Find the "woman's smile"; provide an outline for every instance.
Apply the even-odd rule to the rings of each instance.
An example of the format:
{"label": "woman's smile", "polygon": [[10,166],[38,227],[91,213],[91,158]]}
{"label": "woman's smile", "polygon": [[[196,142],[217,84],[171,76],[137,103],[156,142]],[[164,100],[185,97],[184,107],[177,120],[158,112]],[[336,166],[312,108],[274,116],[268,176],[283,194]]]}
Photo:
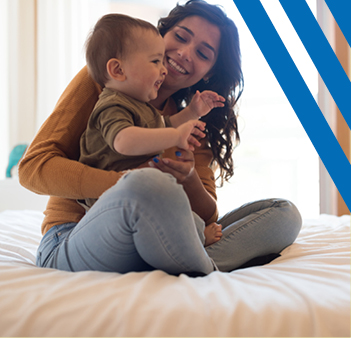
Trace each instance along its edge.
{"label": "woman's smile", "polygon": [[175,71],[181,74],[189,74],[189,72],[182,66],[174,60],[172,58],[168,57],[167,60],[167,62],[170,67],[168,69],[170,68]]}

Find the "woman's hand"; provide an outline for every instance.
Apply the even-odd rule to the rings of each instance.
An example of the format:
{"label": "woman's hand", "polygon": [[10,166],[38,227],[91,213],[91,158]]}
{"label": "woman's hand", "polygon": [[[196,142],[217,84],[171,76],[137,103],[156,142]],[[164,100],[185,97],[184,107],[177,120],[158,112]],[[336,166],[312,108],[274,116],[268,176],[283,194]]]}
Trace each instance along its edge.
{"label": "woman's hand", "polygon": [[184,149],[176,151],[177,161],[169,158],[164,158],[156,157],[148,163],[150,167],[157,168],[163,172],[172,174],[177,180],[178,184],[183,184],[188,181],[191,177],[194,170],[195,163],[194,158],[193,152],[189,150],[182,150]]}
{"label": "woman's hand", "polygon": [[200,216],[206,222],[212,218],[216,211],[216,200],[208,193],[203,184],[195,169],[195,161],[193,152],[188,150],[179,149],[176,153],[177,159],[163,158],[155,157],[153,160],[149,162],[149,166],[161,170],[162,172],[169,173],[174,176],[179,184],[182,184],[184,190],[187,195],[191,205],[192,210]]}

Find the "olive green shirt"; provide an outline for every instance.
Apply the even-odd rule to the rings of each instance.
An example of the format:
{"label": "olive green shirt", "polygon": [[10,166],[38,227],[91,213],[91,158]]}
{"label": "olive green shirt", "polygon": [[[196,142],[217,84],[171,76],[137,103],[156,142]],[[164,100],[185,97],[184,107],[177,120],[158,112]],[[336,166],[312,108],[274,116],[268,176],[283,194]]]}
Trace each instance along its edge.
{"label": "olive green shirt", "polygon": [[[129,156],[118,153],[114,148],[114,140],[119,131],[131,126],[136,126],[146,128],[161,128],[165,127],[164,119],[160,112],[148,103],[142,102],[116,91],[104,87],[89,119],[87,127],[80,140],[80,157],[79,161],[92,167],[107,170],[121,171],[136,168],[158,154],[159,153],[148,154],[137,156]],[[86,205],[91,206],[95,200],[86,200]],[[169,126],[169,120],[165,123]]]}

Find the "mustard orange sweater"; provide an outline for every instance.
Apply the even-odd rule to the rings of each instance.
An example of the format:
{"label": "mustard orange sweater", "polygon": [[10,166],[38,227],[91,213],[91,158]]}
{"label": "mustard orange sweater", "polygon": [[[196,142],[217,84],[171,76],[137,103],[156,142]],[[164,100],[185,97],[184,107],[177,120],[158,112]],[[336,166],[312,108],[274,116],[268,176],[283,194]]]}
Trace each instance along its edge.
{"label": "mustard orange sweater", "polygon": [[[85,66],[71,82],[61,96],[53,112],[44,123],[28,148],[24,157],[19,165],[19,178],[22,185],[33,192],[51,196],[44,213],[45,217],[42,226],[42,233],[45,234],[52,226],[70,222],[78,222],[84,215],[84,209],[77,203],[75,199],[97,198],[106,190],[114,185],[123,174],[113,171],[106,171],[93,168],[78,162],[80,152],[79,142],[82,134],[86,128],[88,119],[96,103],[101,92],[101,87],[93,81]],[[202,147],[195,149],[195,168],[206,190],[216,199],[214,174],[210,167],[212,156],[211,150],[202,141]],[[170,99],[161,113],[165,115],[171,115],[177,112],[174,101]],[[209,223],[215,221],[218,217],[217,209],[210,219],[205,221]],[[164,157],[171,157],[175,149],[164,152]]]}

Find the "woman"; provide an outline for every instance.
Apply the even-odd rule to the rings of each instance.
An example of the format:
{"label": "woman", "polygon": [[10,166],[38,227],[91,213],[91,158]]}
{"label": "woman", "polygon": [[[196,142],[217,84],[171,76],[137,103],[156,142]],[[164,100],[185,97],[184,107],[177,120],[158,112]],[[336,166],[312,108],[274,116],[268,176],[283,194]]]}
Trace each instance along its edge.
{"label": "woman", "polygon": [[[157,98],[151,103],[165,115],[173,114],[191,99],[196,90],[210,89],[227,98],[226,107],[215,109],[204,118],[208,131],[207,138],[194,153],[177,149],[167,150],[162,157],[145,164],[146,168],[125,173],[109,172],[89,167],[77,162],[79,155],[79,140],[101,89],[90,77],[85,68],[73,79],[59,100],[57,105],[34,139],[19,167],[20,183],[34,192],[51,195],[45,214],[42,230],[44,236],[38,250],[37,265],[71,271],[92,270],[117,272],[142,271],[161,269],[172,274],[186,273],[196,275],[206,275],[215,270],[230,271],[256,257],[279,252],[294,241],[301,227],[301,218],[294,204],[284,200],[266,200],[250,203],[228,214],[218,221],[223,227],[223,235],[220,241],[204,248],[201,235],[205,225],[216,221],[218,216],[216,204],[215,183],[213,168],[219,166],[221,183],[233,175],[232,153],[233,149],[233,137],[237,143],[239,139],[234,108],[243,88],[238,34],[234,23],[217,7],[198,0],[191,0],[183,6],[178,6],[159,22],[159,29],[164,38],[166,50],[166,66],[168,73]],[[76,199],[100,198],[85,216]]]}

